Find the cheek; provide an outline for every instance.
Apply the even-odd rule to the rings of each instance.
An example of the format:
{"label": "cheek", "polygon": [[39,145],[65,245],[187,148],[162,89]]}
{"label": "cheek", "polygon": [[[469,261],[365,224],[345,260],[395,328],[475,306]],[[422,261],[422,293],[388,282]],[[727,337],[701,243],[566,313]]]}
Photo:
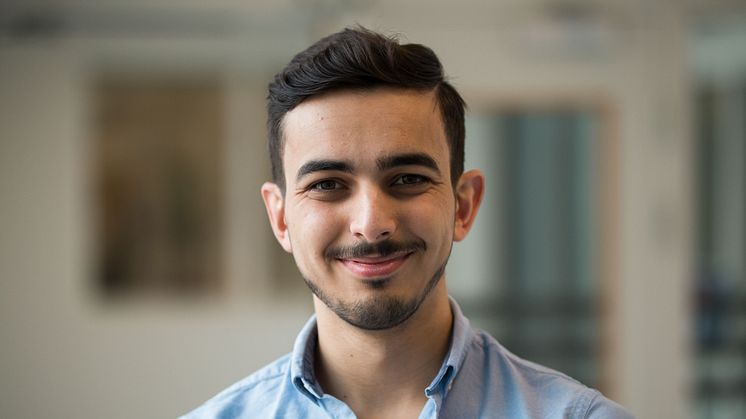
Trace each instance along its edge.
{"label": "cheek", "polygon": [[413,207],[407,212],[406,223],[411,231],[413,233],[425,240],[429,247],[436,246],[450,248],[450,243],[453,233],[455,212],[453,208],[447,205],[447,201],[441,199],[434,202],[426,203],[421,203]]}
{"label": "cheek", "polygon": [[295,245],[301,245],[302,249],[295,247],[293,248],[302,253],[301,255],[296,255],[303,257],[323,255],[323,251],[331,244],[338,233],[340,216],[328,210],[324,210],[316,208],[312,205],[304,205],[296,208],[289,215],[288,225]]}

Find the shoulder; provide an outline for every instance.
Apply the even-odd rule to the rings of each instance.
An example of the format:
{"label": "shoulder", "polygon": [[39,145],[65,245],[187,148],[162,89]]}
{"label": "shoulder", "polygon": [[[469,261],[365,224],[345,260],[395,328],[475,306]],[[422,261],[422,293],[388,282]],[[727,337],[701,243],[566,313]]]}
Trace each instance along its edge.
{"label": "shoulder", "polygon": [[596,395],[583,417],[591,419],[603,419],[607,418],[614,419],[634,419],[630,412],[629,412],[621,406],[613,401],[605,397],[599,392],[596,391]]}
{"label": "shoulder", "polygon": [[599,392],[560,372],[521,358],[510,352],[491,336],[483,331],[476,331],[470,347],[471,362],[476,364],[472,368],[480,369],[490,376],[482,378],[492,384],[488,391],[492,394],[485,397],[499,399],[501,404],[518,409],[526,409],[532,412],[542,412],[542,417],[597,418],[627,419],[632,417],[622,407],[605,397]]}
{"label": "shoulder", "polygon": [[281,398],[289,381],[290,353],[267,365],[225,389],[194,410],[183,416],[182,419],[212,418],[227,417],[242,417],[243,412],[250,410],[255,414],[259,413],[255,409],[266,409],[276,404],[278,399]]}

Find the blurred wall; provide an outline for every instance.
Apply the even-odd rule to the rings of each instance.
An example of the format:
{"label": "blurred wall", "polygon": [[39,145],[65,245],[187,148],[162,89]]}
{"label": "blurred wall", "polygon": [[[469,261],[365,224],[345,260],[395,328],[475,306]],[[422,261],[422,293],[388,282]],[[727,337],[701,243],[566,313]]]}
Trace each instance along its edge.
{"label": "blurred wall", "polygon": [[[0,56],[2,102],[1,183],[2,187],[0,259],[2,338],[0,366],[1,416],[11,418],[38,417],[96,418],[172,417],[189,409],[212,393],[286,351],[310,310],[307,300],[269,301],[262,289],[267,288],[266,248],[271,245],[257,191],[265,166],[262,152],[251,150],[251,136],[261,137],[263,123],[261,94],[246,93],[243,86],[227,90],[231,113],[227,122],[233,137],[227,140],[229,165],[226,169],[229,189],[227,276],[230,284],[225,295],[214,301],[148,301],[108,303],[97,298],[92,285],[93,222],[90,205],[90,168],[86,108],[87,77],[86,58],[78,48],[58,45],[4,47]],[[255,148],[262,151],[261,140]]]}
{"label": "blurred wall", "polygon": [[[617,179],[610,194],[616,205],[610,227],[609,303],[611,395],[641,418],[687,418],[688,287],[692,240],[692,162],[687,100],[690,88],[686,62],[686,10],[675,2],[598,2],[579,25],[556,18],[541,5],[555,2],[412,2],[405,5],[383,0],[323,14],[325,2],[314,3],[318,8],[286,2],[241,6],[225,2],[212,7],[158,5],[159,16],[204,13],[219,23],[189,37],[155,33],[105,32],[101,37],[79,20],[76,32],[49,39],[17,40],[10,36],[0,42],[0,324],[0,415],[9,418],[41,417],[84,418],[172,417],[185,412],[226,386],[291,349],[293,339],[310,312],[310,298],[303,292],[282,292],[274,285],[278,250],[267,227],[257,188],[268,175],[264,143],[264,89],[270,77],[297,51],[320,36],[356,21],[377,30],[402,32],[406,41],[427,44],[438,53],[452,79],[475,111],[499,101],[571,97],[589,98],[611,109]],[[99,72],[205,73],[219,76],[225,86],[226,120],[225,291],[215,298],[188,300],[141,300],[111,304],[99,299],[90,286],[93,240],[90,200],[90,85]],[[142,15],[150,15],[148,5],[132,6]],[[98,7],[97,12],[111,19],[118,15]],[[424,20],[422,9],[436,13]]]}

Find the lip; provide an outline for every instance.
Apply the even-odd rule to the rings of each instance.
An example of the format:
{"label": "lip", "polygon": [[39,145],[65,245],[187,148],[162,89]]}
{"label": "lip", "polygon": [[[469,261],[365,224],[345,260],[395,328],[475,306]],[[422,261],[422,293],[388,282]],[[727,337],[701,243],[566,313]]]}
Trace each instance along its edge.
{"label": "lip", "polygon": [[385,257],[364,257],[338,260],[352,273],[357,276],[364,278],[378,278],[391,276],[400,268],[412,253],[408,252],[389,255]]}

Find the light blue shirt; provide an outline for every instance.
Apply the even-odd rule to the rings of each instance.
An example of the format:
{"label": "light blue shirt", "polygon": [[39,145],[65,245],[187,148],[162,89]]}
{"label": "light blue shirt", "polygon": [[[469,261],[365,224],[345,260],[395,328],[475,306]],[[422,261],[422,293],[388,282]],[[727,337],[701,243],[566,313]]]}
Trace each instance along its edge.
{"label": "light blue shirt", "polygon": [[[524,360],[509,352],[487,333],[472,328],[455,301],[450,300],[454,319],[450,349],[438,373],[424,392],[428,399],[420,415],[419,419],[432,418],[579,418],[629,419],[633,417],[621,407],[594,390],[561,373]],[[228,388],[181,419],[209,418],[222,419],[235,418],[355,418],[355,414],[344,402],[323,392],[314,375],[314,356],[317,338],[316,319],[313,315],[297,337],[293,351]]]}

